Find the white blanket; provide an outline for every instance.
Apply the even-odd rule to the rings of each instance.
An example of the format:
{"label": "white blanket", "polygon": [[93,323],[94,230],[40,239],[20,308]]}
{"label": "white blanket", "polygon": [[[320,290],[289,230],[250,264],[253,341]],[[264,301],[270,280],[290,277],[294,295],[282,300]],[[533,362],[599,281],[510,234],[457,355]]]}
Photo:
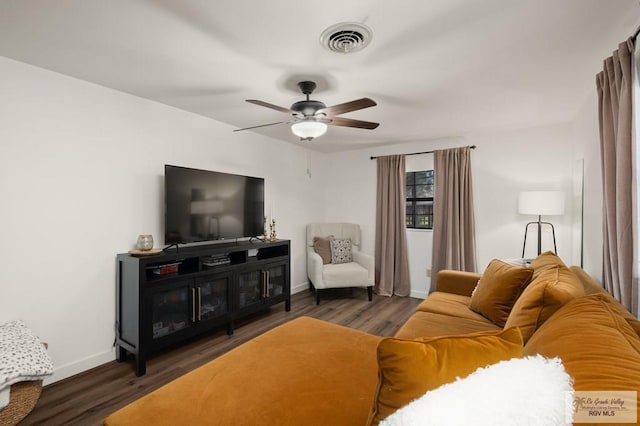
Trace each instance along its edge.
{"label": "white blanket", "polygon": [[41,380],[53,374],[53,364],[45,348],[40,341],[22,321],[12,321],[0,325],[0,409],[7,405],[9,401],[9,389],[12,384],[23,381]]}

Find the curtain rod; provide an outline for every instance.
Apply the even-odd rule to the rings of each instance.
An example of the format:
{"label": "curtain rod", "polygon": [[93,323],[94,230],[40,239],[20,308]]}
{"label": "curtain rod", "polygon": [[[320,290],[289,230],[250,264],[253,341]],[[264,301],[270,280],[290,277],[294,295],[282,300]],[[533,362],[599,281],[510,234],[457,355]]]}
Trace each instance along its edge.
{"label": "curtain rod", "polygon": [[[412,153],[402,154],[400,155],[406,155],[404,156],[410,155],[429,154],[431,154],[435,152],[433,151],[426,151],[422,152],[416,152]],[[370,159],[373,160],[377,158],[379,158],[375,156],[371,156]],[[470,148],[471,149],[475,149],[476,147],[475,145],[471,145]]]}

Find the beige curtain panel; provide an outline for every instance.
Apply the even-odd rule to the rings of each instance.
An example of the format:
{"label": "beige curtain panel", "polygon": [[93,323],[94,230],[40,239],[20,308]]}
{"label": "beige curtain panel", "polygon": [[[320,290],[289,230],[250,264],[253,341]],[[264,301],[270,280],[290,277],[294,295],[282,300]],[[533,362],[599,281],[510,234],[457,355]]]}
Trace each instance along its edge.
{"label": "beige curtain panel", "polygon": [[632,99],[632,79],[634,46],[632,38],[620,44],[613,56],[604,60],[604,70],[597,75],[596,82],[598,95],[599,121],[603,185],[603,283],[608,292],[632,312],[638,313],[637,299],[638,285],[633,273],[634,265],[633,234],[634,236],[633,205],[635,198],[633,188]]}
{"label": "beige curtain panel", "polygon": [[375,268],[375,290],[377,294],[387,296],[395,295],[402,296],[408,296],[410,291],[408,256],[405,226],[406,204],[406,185],[405,158],[403,154],[377,157],[377,194],[376,217]]}
{"label": "beige curtain panel", "polygon": [[432,284],[430,292],[434,291],[435,278],[439,270],[450,269],[466,271],[476,271],[475,221],[471,169],[471,147],[465,147],[434,151],[434,174],[435,178],[432,265]]}

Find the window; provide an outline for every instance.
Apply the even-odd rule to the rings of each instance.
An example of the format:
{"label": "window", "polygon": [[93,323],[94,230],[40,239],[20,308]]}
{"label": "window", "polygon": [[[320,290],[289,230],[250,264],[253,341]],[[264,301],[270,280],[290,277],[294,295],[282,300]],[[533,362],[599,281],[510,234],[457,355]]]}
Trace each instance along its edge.
{"label": "window", "polygon": [[406,227],[416,229],[432,229],[433,225],[433,202],[434,180],[434,170],[427,170],[425,171],[406,172]]}

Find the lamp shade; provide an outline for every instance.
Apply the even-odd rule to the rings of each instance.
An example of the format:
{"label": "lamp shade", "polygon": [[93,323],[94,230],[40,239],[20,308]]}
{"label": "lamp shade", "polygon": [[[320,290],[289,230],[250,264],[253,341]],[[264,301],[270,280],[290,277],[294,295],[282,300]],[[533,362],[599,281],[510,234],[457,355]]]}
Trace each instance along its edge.
{"label": "lamp shade", "polygon": [[295,123],[291,126],[291,130],[293,134],[303,139],[312,139],[320,136],[326,133],[327,129],[327,125],[323,122],[312,120],[303,120]]}
{"label": "lamp shade", "polygon": [[560,215],[564,214],[565,194],[560,191],[530,191],[519,193],[518,210],[519,214],[525,214],[545,216],[552,215]]}

